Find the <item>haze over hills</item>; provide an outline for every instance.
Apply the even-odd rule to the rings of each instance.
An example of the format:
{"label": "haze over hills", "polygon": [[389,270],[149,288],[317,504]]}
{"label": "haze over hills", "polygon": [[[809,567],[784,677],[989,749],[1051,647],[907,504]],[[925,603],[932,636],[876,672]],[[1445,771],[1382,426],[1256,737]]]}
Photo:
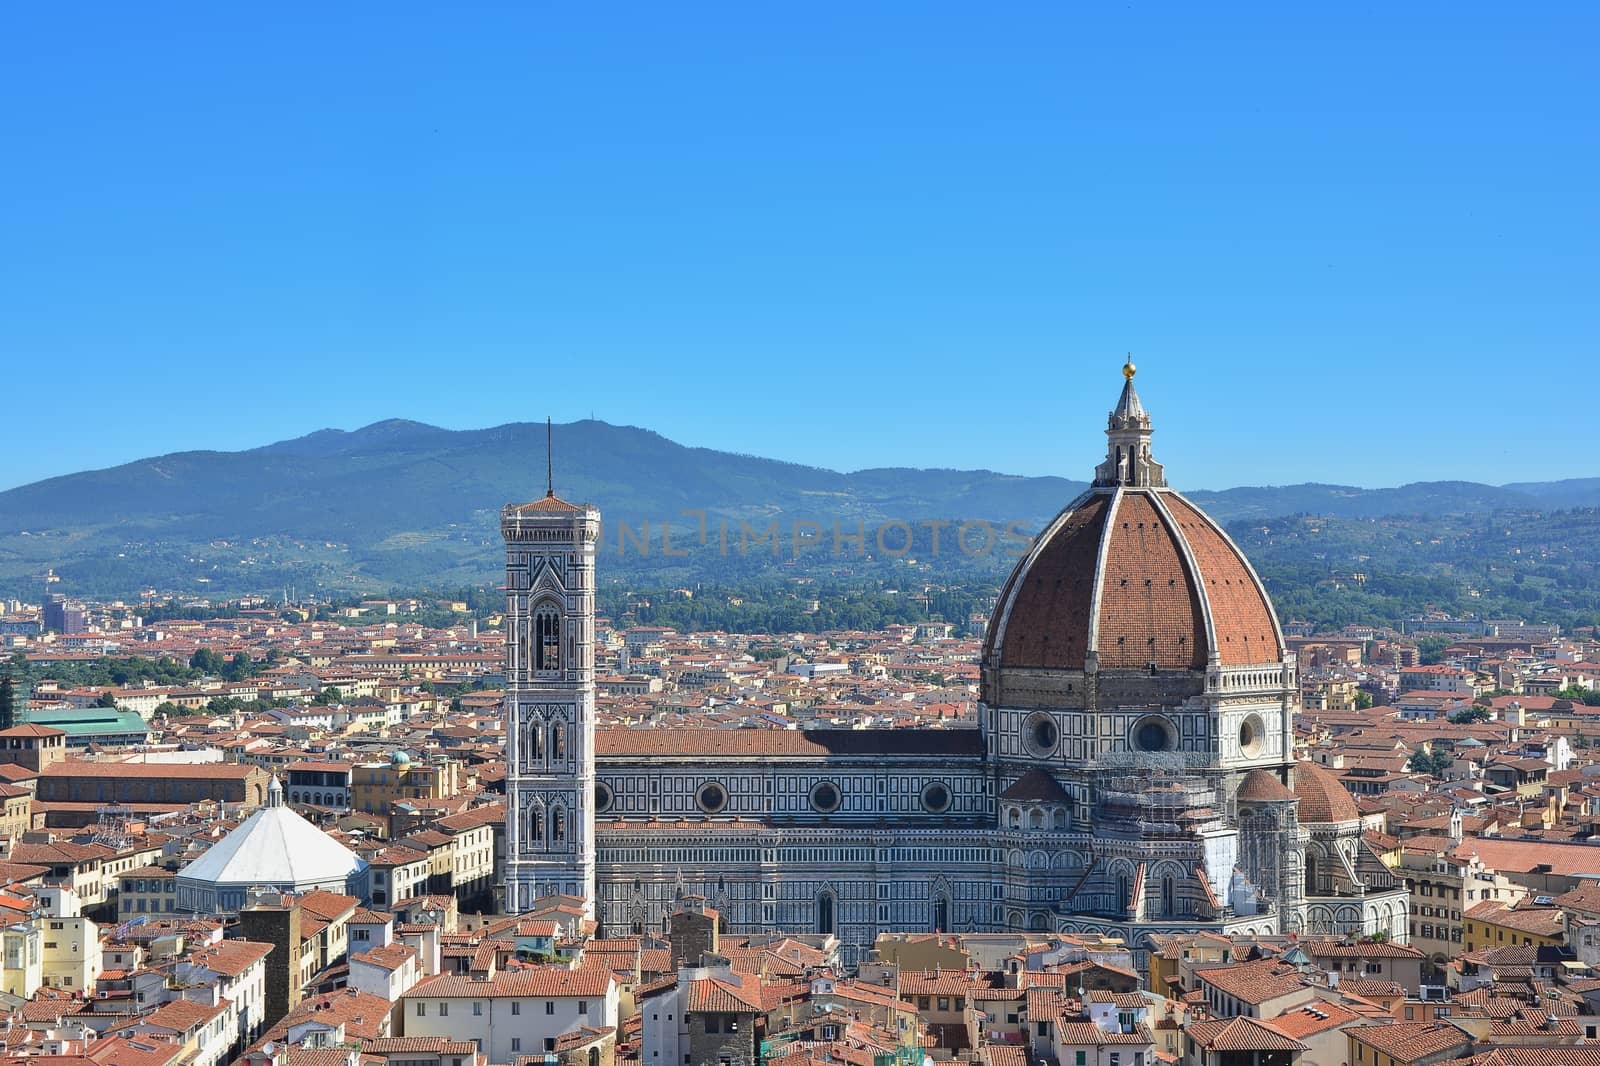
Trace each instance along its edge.
{"label": "haze over hills", "polygon": [[[145,586],[218,592],[274,589],[286,583],[360,591],[406,583],[491,582],[497,565],[499,506],[543,494],[546,427],[528,422],[461,432],[392,419],[353,431],[327,430],[245,451],[177,453],[46,480],[0,493],[0,592],[36,597],[38,575],[51,566],[64,576],[68,592],[127,595]],[[563,497],[599,502],[612,529],[674,522],[674,537],[699,522],[682,511],[705,511],[712,531],[723,521],[737,534],[741,521],[760,531],[776,519],[787,539],[795,522],[815,522],[826,540],[835,521],[851,532],[859,521],[870,531],[883,523],[978,519],[1034,532],[1085,486],[1084,482],[974,470],[869,469],[848,473],[681,445],[648,430],[585,420],[555,427],[556,482]],[[1313,484],[1193,492],[1189,495],[1222,521],[1310,513],[1351,519],[1393,514],[1472,514],[1506,510],[1548,510],[1600,505],[1600,477],[1570,481],[1494,486],[1462,482],[1427,482],[1380,490]],[[706,558],[672,564],[680,571],[729,567],[726,556],[704,552]],[[740,562],[770,566],[771,556]]]}

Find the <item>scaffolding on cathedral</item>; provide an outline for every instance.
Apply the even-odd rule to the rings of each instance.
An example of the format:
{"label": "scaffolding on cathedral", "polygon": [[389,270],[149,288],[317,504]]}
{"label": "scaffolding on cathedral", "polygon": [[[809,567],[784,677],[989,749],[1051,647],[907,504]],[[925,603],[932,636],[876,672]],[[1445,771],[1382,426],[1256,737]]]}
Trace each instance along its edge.
{"label": "scaffolding on cathedral", "polygon": [[[1143,757],[1129,762],[1126,772],[1107,779],[1100,789],[1098,827],[1103,835],[1115,837],[1189,839],[1198,833],[1225,825],[1217,785],[1203,776],[1190,772],[1180,760],[1165,760]],[[1134,761],[1147,764],[1136,767]]]}

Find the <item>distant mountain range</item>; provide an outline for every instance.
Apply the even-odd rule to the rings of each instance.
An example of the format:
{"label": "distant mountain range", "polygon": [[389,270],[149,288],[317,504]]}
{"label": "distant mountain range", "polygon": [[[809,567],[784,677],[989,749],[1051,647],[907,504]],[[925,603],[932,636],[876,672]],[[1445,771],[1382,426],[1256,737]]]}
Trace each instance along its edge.
{"label": "distant mountain range", "polygon": [[[53,566],[70,593],[129,594],[146,585],[216,593],[272,589],[291,583],[361,591],[403,584],[490,581],[496,567],[498,506],[541,495],[545,465],[545,426],[525,423],[457,432],[401,419],[350,431],[328,430],[246,451],[178,453],[41,481],[0,493],[0,592],[36,598],[39,574]],[[977,519],[1037,528],[1084,487],[1084,482],[973,470],[871,469],[848,473],[681,445],[648,430],[584,421],[554,427],[559,487],[565,498],[598,502],[609,522],[693,525],[681,512],[705,510],[711,523],[817,522],[820,526]],[[1314,484],[1191,492],[1191,497],[1224,522],[1304,513],[1360,518],[1394,514],[1462,514],[1600,506],[1600,478],[1494,486],[1464,482],[1426,482],[1382,490]]]}

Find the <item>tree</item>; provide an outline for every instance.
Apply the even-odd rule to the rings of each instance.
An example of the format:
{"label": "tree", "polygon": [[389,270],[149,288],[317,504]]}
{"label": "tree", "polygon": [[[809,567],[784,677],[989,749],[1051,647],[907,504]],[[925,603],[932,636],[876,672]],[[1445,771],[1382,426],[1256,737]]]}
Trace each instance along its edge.
{"label": "tree", "polygon": [[328,686],[315,695],[312,702],[319,705],[335,704],[342,702],[342,694],[337,686]]}
{"label": "tree", "polygon": [[16,700],[14,682],[9,673],[0,676],[0,729],[10,729],[16,724],[15,719]]}
{"label": "tree", "polygon": [[225,662],[221,656],[215,652],[205,648],[196,650],[189,663],[190,667],[207,675],[218,676],[222,673],[225,667]]}
{"label": "tree", "polygon": [[96,707],[105,708],[115,708],[118,706],[116,696],[109,690],[102,693],[95,704]]}
{"label": "tree", "polygon": [[1417,644],[1420,660],[1423,665],[1437,665],[1443,661],[1443,651],[1454,642],[1448,637],[1437,635],[1427,635],[1418,639]]}
{"label": "tree", "polygon": [[1355,694],[1355,703],[1356,709],[1361,710],[1369,709],[1374,706],[1374,700],[1371,694],[1364,690],[1358,689]]}
{"label": "tree", "polygon": [[225,681],[236,682],[244,680],[252,676],[256,671],[255,665],[247,653],[239,652],[226,662],[221,669],[221,675]]}
{"label": "tree", "polygon": [[1466,724],[1490,721],[1492,717],[1491,709],[1484,707],[1475,706],[1449,715],[1448,720],[1454,724]]}
{"label": "tree", "polygon": [[1445,751],[1435,751],[1419,750],[1413,754],[1407,763],[1407,767],[1411,772],[1439,776],[1453,764],[1453,757]]}

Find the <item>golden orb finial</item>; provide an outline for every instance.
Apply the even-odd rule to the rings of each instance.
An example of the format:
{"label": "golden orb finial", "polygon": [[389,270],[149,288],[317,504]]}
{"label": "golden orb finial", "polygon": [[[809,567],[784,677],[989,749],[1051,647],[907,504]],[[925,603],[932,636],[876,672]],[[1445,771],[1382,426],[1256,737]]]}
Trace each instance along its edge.
{"label": "golden orb finial", "polygon": [[1125,379],[1131,382],[1137,371],[1136,367],[1132,361],[1131,357],[1131,353],[1128,353],[1127,360],[1122,368],[1122,372]]}

